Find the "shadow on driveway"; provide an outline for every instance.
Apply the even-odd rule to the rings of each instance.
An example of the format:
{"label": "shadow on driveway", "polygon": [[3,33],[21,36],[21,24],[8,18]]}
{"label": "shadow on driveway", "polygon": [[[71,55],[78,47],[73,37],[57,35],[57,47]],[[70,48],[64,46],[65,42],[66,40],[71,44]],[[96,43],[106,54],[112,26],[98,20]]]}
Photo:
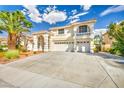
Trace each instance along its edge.
{"label": "shadow on driveway", "polygon": [[108,53],[102,52],[98,52],[100,53],[88,54],[86,55],[97,56],[103,58],[105,63],[111,66],[119,68],[124,69],[124,57],[113,55]]}

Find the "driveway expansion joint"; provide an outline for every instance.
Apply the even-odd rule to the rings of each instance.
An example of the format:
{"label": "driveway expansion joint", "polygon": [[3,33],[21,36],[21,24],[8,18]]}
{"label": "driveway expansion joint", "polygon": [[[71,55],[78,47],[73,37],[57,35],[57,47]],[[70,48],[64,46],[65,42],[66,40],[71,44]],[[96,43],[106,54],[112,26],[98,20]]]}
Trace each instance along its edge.
{"label": "driveway expansion joint", "polygon": [[[119,88],[119,87],[116,83],[112,78],[111,76],[107,71],[103,65],[97,60],[97,61],[106,73],[110,78],[117,88]],[[102,58],[104,62],[105,64],[105,60]]]}

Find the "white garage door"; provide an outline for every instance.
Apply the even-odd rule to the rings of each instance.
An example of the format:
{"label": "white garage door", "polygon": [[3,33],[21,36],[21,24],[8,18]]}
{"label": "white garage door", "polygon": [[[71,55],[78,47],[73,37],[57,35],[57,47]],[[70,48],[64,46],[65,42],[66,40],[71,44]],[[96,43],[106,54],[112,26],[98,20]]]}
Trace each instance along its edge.
{"label": "white garage door", "polygon": [[90,52],[90,45],[89,41],[85,41],[81,42],[78,42],[77,45],[77,51],[80,52]]}
{"label": "white garage door", "polygon": [[70,52],[74,51],[74,46],[72,42],[55,42],[53,46],[53,51],[63,51]]}
{"label": "white garage door", "polygon": [[[54,43],[54,46],[53,51],[63,51],[70,52],[74,52],[74,44],[70,42],[57,42],[59,43]],[[81,42],[77,42],[77,45],[76,50],[79,52],[90,52],[90,45],[89,41],[85,41]]]}

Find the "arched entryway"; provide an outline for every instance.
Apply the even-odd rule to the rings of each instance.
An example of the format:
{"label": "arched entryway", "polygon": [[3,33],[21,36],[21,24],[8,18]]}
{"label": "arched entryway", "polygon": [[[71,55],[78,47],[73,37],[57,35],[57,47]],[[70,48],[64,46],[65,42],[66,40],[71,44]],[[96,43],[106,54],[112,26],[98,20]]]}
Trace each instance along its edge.
{"label": "arched entryway", "polygon": [[40,51],[44,52],[44,37],[41,35],[39,35],[38,38],[38,43],[37,41],[38,47],[38,51]]}

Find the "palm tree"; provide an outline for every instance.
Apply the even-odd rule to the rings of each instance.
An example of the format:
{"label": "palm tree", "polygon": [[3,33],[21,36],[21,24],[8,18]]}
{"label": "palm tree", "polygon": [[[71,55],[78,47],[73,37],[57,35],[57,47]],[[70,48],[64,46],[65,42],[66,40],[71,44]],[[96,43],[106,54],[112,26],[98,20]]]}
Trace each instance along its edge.
{"label": "palm tree", "polygon": [[23,32],[28,32],[31,27],[32,27],[32,23],[27,20],[26,19],[26,18],[22,12],[20,11],[9,12],[5,11],[0,11],[0,31],[4,31],[8,33],[8,48],[11,49],[15,49],[17,44],[17,39],[20,33]]}

